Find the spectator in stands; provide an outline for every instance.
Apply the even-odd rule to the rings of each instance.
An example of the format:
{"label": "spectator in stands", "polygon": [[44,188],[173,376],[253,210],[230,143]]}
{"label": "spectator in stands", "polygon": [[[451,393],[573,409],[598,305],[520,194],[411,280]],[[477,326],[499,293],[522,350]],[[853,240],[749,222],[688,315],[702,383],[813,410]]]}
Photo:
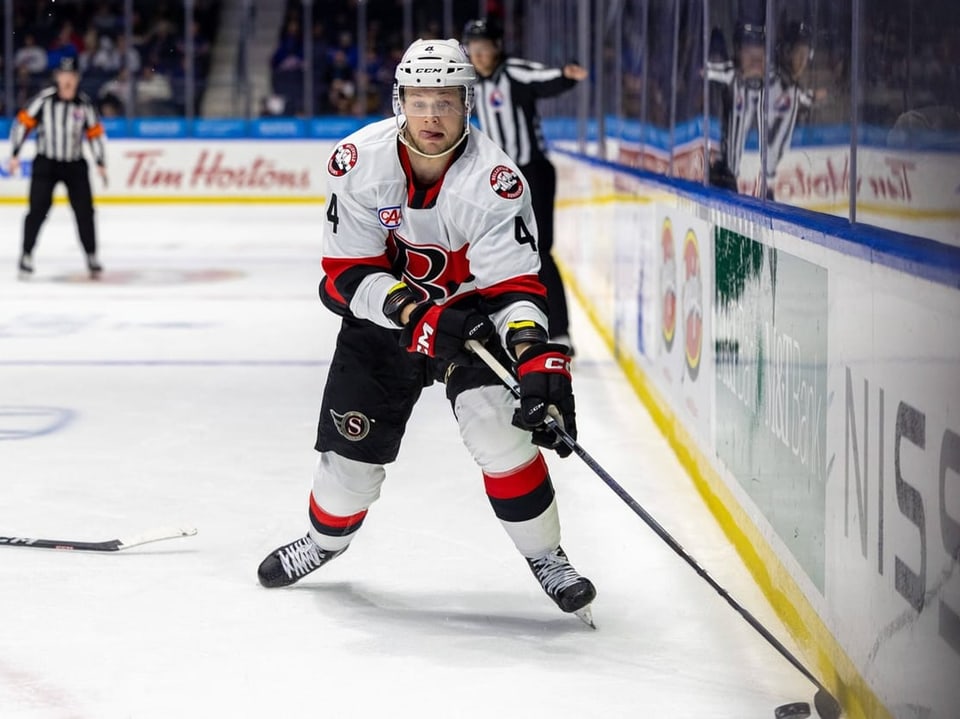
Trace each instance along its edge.
{"label": "spectator in stands", "polygon": [[29,32],[24,38],[24,45],[17,50],[14,59],[14,67],[19,70],[22,69],[29,73],[34,74],[46,73],[48,66],[47,53],[45,49],[37,45],[35,35]]}
{"label": "spectator in stands", "polygon": [[83,39],[75,32],[73,24],[69,21],[65,21],[61,25],[57,35],[48,47],[48,68],[53,69],[59,67],[62,59],[66,57],[77,59],[83,47]]}
{"label": "spectator in stands", "polygon": [[323,23],[319,21],[314,23],[312,31],[312,54],[315,109],[318,113],[324,113],[328,111],[328,70],[330,49],[326,37],[326,29]]}
{"label": "spectator in stands", "polygon": [[902,148],[915,148],[922,147],[927,143],[934,143],[939,147],[950,148],[955,151],[960,148],[960,112],[958,108],[946,105],[937,105],[916,108],[902,113],[897,119],[887,136],[887,146]]}
{"label": "spectator in stands", "polygon": [[[193,60],[195,77],[205,76],[209,69],[212,52],[212,45],[210,39],[205,36],[201,31],[200,24],[196,19],[191,22],[191,30],[194,62]],[[177,41],[177,50],[181,58],[185,57],[186,53],[186,41],[182,38]]]}
{"label": "spectator in stands", "polygon": [[356,91],[355,75],[354,68],[350,65],[346,53],[341,49],[336,49],[332,55],[328,75],[328,101],[330,109],[333,113],[343,115],[352,114]]}
{"label": "spectator in stands", "polygon": [[269,96],[264,98],[261,103],[260,117],[279,117],[287,114],[286,108],[287,102],[283,96],[275,94]]}
{"label": "spectator in stands", "polygon": [[335,51],[343,53],[348,64],[353,68],[357,68],[359,63],[358,53],[358,49],[354,41],[353,34],[347,30],[341,30],[338,34]]}
{"label": "spectator in stands", "polygon": [[82,76],[86,74],[90,67],[92,57],[99,45],[99,36],[95,28],[90,27],[83,35],[83,47],[78,54],[78,66]]}
{"label": "spectator in stands", "polygon": [[174,114],[172,105],[173,91],[169,77],[152,66],[144,66],[136,82],[137,108],[139,115],[167,115]]}
{"label": "spectator in stands", "polygon": [[90,20],[90,24],[101,34],[115,34],[121,27],[120,19],[113,11],[110,3],[102,0],[97,6]]}
{"label": "spectator in stands", "polygon": [[142,65],[141,56],[139,51],[135,46],[127,48],[126,35],[121,34],[116,37],[116,50],[121,59],[122,63],[121,67],[128,68],[132,74],[138,74]]}
{"label": "spectator in stands", "polygon": [[91,55],[89,61],[89,66],[92,71],[102,73],[106,73],[112,75],[118,72],[122,66],[123,58],[113,39],[107,35],[100,35],[95,51]]}
{"label": "spectator in stands", "polygon": [[404,48],[400,46],[393,46],[380,66],[375,79],[375,87],[378,94],[378,100],[375,108],[371,109],[370,114],[382,114],[391,112],[392,102],[392,82],[396,72],[396,68],[403,55]]}
{"label": "spectator in stands", "polygon": [[172,22],[164,18],[160,18],[154,24],[145,40],[143,54],[147,59],[147,63],[161,73],[172,73],[177,67],[179,60],[175,27]]}
{"label": "spectator in stands", "polygon": [[271,59],[271,67],[274,72],[298,71],[302,70],[304,63],[304,57],[302,33],[299,21],[293,19],[288,21],[285,30]]}
{"label": "spectator in stands", "polygon": [[116,75],[101,86],[98,93],[98,100],[103,116],[110,116],[106,107],[115,110],[117,115],[125,114],[126,105],[131,95],[132,90],[131,81],[131,70],[123,66]]}
{"label": "spectator in stands", "polygon": [[301,26],[299,20],[290,17],[286,24],[284,32],[271,59],[273,94],[285,97],[287,110],[292,114],[298,114],[303,108],[303,72],[305,62]]}

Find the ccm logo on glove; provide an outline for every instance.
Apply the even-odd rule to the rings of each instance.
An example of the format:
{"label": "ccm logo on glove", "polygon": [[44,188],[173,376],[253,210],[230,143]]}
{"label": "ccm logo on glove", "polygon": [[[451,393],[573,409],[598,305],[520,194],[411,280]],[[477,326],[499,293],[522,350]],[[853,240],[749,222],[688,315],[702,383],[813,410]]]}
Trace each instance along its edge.
{"label": "ccm logo on glove", "polygon": [[[517,368],[520,377],[532,372],[559,373],[570,379],[571,375],[571,365],[570,358],[560,352],[543,349],[539,355],[529,352],[525,353]],[[535,356],[526,359],[530,354]]]}
{"label": "ccm logo on glove", "polygon": [[472,339],[482,342],[495,334],[495,327],[488,317],[472,310],[461,310],[453,307],[441,306],[428,302],[417,305],[410,314],[406,325],[401,333],[400,344],[411,352],[417,352],[433,357],[450,360],[457,355],[465,352],[465,342]]}
{"label": "ccm logo on glove", "polygon": [[417,341],[416,351],[431,356],[433,355],[433,346],[431,339],[434,333],[434,328],[425,322],[421,326],[421,334]]}
{"label": "ccm logo on glove", "polygon": [[552,371],[564,371],[570,374],[570,362],[566,358],[553,356],[554,357],[547,357],[545,361],[545,369]]}

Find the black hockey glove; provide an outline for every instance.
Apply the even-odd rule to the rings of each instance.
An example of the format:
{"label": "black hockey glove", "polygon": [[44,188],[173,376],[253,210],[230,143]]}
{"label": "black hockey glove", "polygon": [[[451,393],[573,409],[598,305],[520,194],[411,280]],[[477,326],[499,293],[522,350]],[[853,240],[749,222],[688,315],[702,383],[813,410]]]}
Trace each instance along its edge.
{"label": "black hockey glove", "polygon": [[425,302],[420,304],[412,311],[400,337],[400,344],[410,352],[417,352],[445,360],[452,360],[459,355],[466,352],[464,344],[468,339],[483,342],[495,334],[495,328],[491,320],[487,316],[471,310],[461,310],[451,307],[439,306],[431,302]]}
{"label": "black hockey glove", "polygon": [[544,343],[531,346],[520,355],[516,365],[520,391],[520,407],[514,412],[513,425],[532,431],[534,444],[553,449],[562,457],[568,456],[572,451],[555,432],[544,424],[550,405],[554,406],[559,414],[558,424],[575,440],[577,435],[575,405],[570,372],[570,358],[564,345]]}

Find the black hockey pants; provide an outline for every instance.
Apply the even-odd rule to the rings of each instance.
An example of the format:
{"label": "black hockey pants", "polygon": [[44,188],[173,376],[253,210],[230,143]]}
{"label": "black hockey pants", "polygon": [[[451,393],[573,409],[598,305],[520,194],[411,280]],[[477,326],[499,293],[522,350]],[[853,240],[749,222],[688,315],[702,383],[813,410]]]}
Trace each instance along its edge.
{"label": "black hockey pants", "polygon": [[95,254],[96,244],[93,201],[87,162],[83,160],[64,162],[52,160],[43,156],[37,156],[34,160],[29,195],[29,210],[24,222],[23,245],[23,255],[30,255],[35,247],[40,228],[44,221],[51,206],[55,187],[61,180],[66,185],[69,201],[75,215],[80,241],[87,254]]}

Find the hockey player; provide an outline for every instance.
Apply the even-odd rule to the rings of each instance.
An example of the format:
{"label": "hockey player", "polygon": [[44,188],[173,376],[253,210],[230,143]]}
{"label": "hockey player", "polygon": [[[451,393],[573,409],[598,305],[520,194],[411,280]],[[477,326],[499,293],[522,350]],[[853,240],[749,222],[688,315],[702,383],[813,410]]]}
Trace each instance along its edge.
{"label": "hockey player", "polygon": [[[344,552],[359,530],[385,479],[385,465],[395,460],[408,419],[424,386],[443,381],[464,443],[480,468],[491,507],[549,597],[565,612],[574,612],[590,624],[589,605],[597,593],[591,582],[576,572],[561,547],[557,503],[546,463],[538,446],[552,447],[564,457],[570,452],[543,423],[550,406],[571,436],[577,434],[567,346],[548,342],[545,290],[538,278],[537,227],[526,182],[508,156],[483,134],[470,132],[469,117],[477,74],[456,40],[417,40],[408,48],[396,70],[393,118],[374,123],[340,141],[329,160],[321,297],[325,305],[343,318],[322,402],[316,446],[319,453],[309,504],[308,534],[271,552],[258,568],[259,582],[266,587],[289,586]],[[520,408],[493,372],[464,347],[467,339],[482,340],[503,363],[513,363],[520,380]]]}

